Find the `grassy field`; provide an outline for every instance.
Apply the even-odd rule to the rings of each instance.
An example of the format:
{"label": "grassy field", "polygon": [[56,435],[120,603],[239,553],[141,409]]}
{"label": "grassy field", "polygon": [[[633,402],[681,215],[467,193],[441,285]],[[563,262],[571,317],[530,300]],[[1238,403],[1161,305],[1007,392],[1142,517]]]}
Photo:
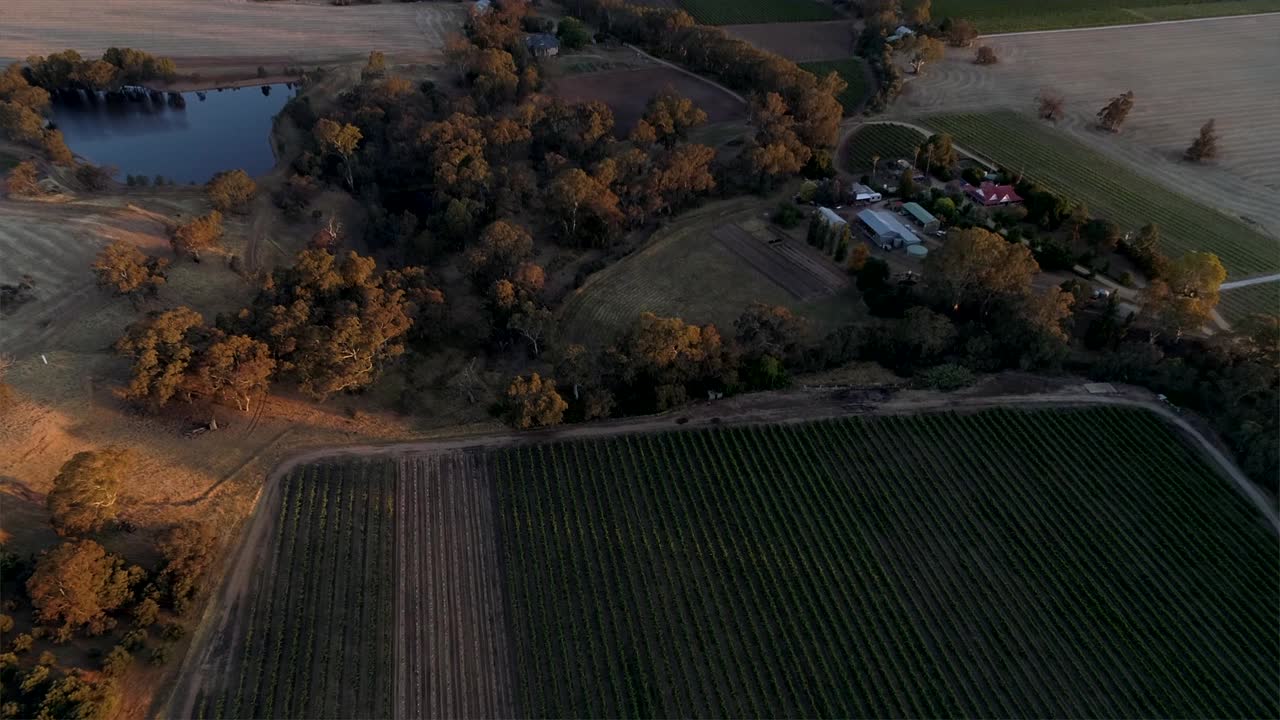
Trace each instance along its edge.
{"label": "grassy field", "polygon": [[830,20],[838,17],[829,5],[809,0],[678,0],[681,7],[688,12],[701,24],[715,25]]}
{"label": "grassy field", "polygon": [[964,17],[974,21],[981,32],[985,34],[1017,31],[1114,25],[1280,11],[1280,0],[1184,0],[1180,2],[1160,0],[937,0],[932,4],[932,15],[937,20],[948,16]]}
{"label": "grassy field", "polygon": [[827,61],[819,61],[800,63],[800,67],[820,77],[834,71],[847,83],[848,88],[836,98],[841,102],[846,115],[851,115],[859,108],[869,93],[867,78],[862,60],[858,58],[850,58],[841,60]]}
{"label": "grassy field", "polygon": [[959,144],[1027,177],[1061,195],[1085,203],[1089,211],[1133,230],[1151,221],[1160,225],[1165,253],[1176,256],[1189,251],[1216,252],[1233,277],[1280,269],[1280,244],[1245,225],[1142,176],[1058,132],[1046,124],[1013,112],[1004,111],[995,113],[938,115],[925,118],[925,124],[953,135]]}
{"label": "grassy field", "polygon": [[846,143],[841,160],[846,171],[857,174],[868,172],[872,167],[872,155],[879,155],[881,161],[880,170],[895,159],[912,159],[917,147],[927,139],[924,135],[909,127],[885,124],[865,125],[855,131]]}
{"label": "grassy field", "polygon": [[849,419],[796,426],[750,427],[564,442],[497,451],[493,457],[522,712],[530,717],[1048,717],[1273,717],[1279,713],[1274,671],[1280,661],[1280,582],[1275,571],[1275,538],[1254,509],[1151,415],[1138,410],[1097,410]]}
{"label": "grassy field", "polygon": [[392,549],[395,466],[389,462],[307,465],[284,478],[270,553],[265,555],[251,602],[239,612],[243,620],[239,642],[226,653],[226,663],[196,699],[197,718],[390,716],[392,705],[392,600],[396,579]]}
{"label": "grassy field", "polygon": [[1218,310],[1228,322],[1236,323],[1255,314],[1280,314],[1280,282],[1270,282],[1221,291]]}

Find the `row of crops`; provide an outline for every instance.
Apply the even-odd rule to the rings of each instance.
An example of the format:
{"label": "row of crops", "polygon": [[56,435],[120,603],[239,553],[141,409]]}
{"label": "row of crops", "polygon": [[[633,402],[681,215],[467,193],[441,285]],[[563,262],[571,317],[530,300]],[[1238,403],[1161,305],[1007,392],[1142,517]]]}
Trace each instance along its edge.
{"label": "row of crops", "polygon": [[678,0],[680,7],[688,12],[701,24],[713,25],[832,20],[838,17],[830,5],[810,0]]}
{"label": "row of crops", "polygon": [[933,18],[962,17],[973,20],[984,34],[1017,31],[1130,24],[1144,22],[1233,15],[1280,10],[1280,0],[936,0],[932,5]]}
{"label": "row of crops", "polygon": [[1254,315],[1261,314],[1280,315],[1280,282],[1267,282],[1258,284],[1235,288],[1221,291],[1218,309],[1225,319],[1234,324],[1245,320]]}
{"label": "row of crops", "polygon": [[856,130],[845,144],[843,159],[845,170],[855,174],[863,174],[873,170],[873,157],[877,156],[881,159],[877,170],[885,170],[896,159],[913,159],[917,148],[928,138],[916,130],[906,126],[890,124],[872,124],[863,126]]}
{"label": "row of crops", "polygon": [[392,682],[392,600],[396,574],[392,556],[395,468],[390,462],[307,465],[283,478],[273,537],[246,608],[239,608],[242,623],[213,686],[206,686],[197,701],[197,718],[285,718],[386,717],[391,714]]}
{"label": "row of crops", "polygon": [[1084,203],[1092,214],[1107,218],[1131,230],[1150,222],[1160,226],[1164,252],[1175,257],[1189,251],[1209,251],[1218,255],[1232,277],[1280,269],[1277,243],[1247,225],[1174,192],[1033,119],[1010,111],[988,113],[937,115],[926,118],[927,125],[954,136],[958,144],[1017,171],[1063,197]]}
{"label": "row of crops", "polygon": [[1105,409],[850,419],[798,425],[729,428],[554,443],[499,451],[493,454],[521,705],[531,717],[940,717],[945,716],[1252,717],[1280,715],[1275,670],[1280,664],[1280,579],[1276,572],[1275,538],[1255,509],[1153,416],[1140,410]]}

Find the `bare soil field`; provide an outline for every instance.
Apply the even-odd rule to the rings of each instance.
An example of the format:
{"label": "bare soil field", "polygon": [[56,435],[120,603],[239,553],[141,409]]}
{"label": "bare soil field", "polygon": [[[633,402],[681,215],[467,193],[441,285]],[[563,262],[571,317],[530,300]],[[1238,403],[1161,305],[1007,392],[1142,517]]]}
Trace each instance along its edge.
{"label": "bare soil field", "polygon": [[[1280,188],[1280,54],[1280,18],[1280,14],[1243,18],[1224,18],[1184,23],[998,36],[982,39],[998,51],[999,65],[983,67],[972,64],[972,52],[949,50],[949,57],[908,82],[907,90],[891,110],[898,117],[914,117],[943,112],[984,111],[1007,108],[1034,114],[1036,95],[1045,87],[1056,89],[1066,100],[1067,117],[1059,126],[1080,140],[1173,189],[1245,220],[1270,236],[1280,236],[1280,206],[1273,201]],[[1094,116],[1110,97],[1133,89],[1136,104],[1121,132],[1115,135],[1094,130]],[[1220,158],[1203,166],[1183,162],[1180,157],[1202,124],[1213,117],[1218,125]]]}
{"label": "bare soil field", "polygon": [[377,48],[400,59],[430,55],[442,48],[444,35],[461,27],[466,7],[459,3],[395,3],[341,7],[329,5],[225,0],[117,0],[105,3],[92,0],[8,0],[4,5],[3,31],[0,35],[0,62],[71,48],[93,56],[112,46],[130,46],[179,59],[179,69],[183,68],[182,58],[261,58],[264,65],[270,61],[314,62],[355,58]]}
{"label": "bare soil field", "polygon": [[731,25],[722,27],[732,35],[747,41],[760,48],[797,62],[843,59],[853,56],[856,33],[850,21],[846,20],[837,21],[791,22],[759,24]]}
{"label": "bare soil field", "polygon": [[835,294],[849,286],[847,275],[842,275],[828,259],[814,253],[806,246],[801,246],[780,233],[771,232],[764,224],[757,221],[748,221],[742,224],[726,224],[716,229],[711,235],[758,271],[780,286],[801,302],[810,301]]}
{"label": "bare soil field", "polygon": [[707,83],[668,67],[655,66],[646,68],[578,74],[557,79],[553,87],[554,94],[568,101],[577,102],[596,100],[606,103],[613,109],[615,120],[615,133],[624,137],[641,117],[650,98],[667,88],[689,98],[708,114],[708,124],[743,118],[747,112],[745,106],[729,94]]}

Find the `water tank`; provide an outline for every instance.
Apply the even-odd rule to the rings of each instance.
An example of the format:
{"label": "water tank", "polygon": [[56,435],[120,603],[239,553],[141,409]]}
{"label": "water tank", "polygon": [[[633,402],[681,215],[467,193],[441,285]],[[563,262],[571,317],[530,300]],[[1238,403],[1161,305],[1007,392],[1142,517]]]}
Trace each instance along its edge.
{"label": "water tank", "polygon": [[907,246],[906,250],[907,254],[916,257],[922,258],[928,255],[928,248],[921,244]]}

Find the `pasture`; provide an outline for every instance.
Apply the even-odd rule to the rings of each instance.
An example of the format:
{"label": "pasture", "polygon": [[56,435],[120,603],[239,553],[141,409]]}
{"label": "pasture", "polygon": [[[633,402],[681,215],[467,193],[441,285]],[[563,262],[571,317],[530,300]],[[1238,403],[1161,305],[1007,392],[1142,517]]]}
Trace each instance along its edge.
{"label": "pasture", "polygon": [[0,60],[47,54],[71,48],[87,55],[99,55],[110,46],[129,46],[178,59],[181,72],[182,58],[209,59],[249,58],[268,66],[289,62],[354,59],[376,49],[403,57],[439,52],[446,34],[460,29],[466,15],[462,5],[451,3],[393,3],[339,7],[327,3],[243,2],[196,0],[121,0],[105,3],[89,0],[6,0],[4,7],[4,33],[0,34]]}
{"label": "pasture", "polygon": [[700,24],[719,25],[783,22],[798,22],[832,20],[838,17],[830,5],[810,0],[678,0],[680,7],[690,13]]}
{"label": "pasture", "polygon": [[870,90],[867,72],[863,61],[858,58],[846,58],[839,60],[806,62],[799,64],[802,68],[820,77],[825,76],[834,70],[847,84],[847,89],[837,97],[843,107],[845,116],[851,115],[859,109],[866,98]]}
{"label": "pasture", "polygon": [[1132,171],[1125,166],[1081,144],[1043,122],[1011,112],[941,115],[925,118],[925,124],[952,135],[959,144],[1070,199],[1084,203],[1092,214],[1113,220],[1130,231],[1152,221],[1160,227],[1163,251],[1174,257],[1190,251],[1211,251],[1219,256],[1231,275],[1236,277],[1280,268],[1280,243],[1246,225]]}
{"label": "pasture", "polygon": [[521,712],[530,717],[1143,717],[1274,716],[1278,713],[1274,669],[1280,661],[1280,581],[1275,572],[1275,538],[1256,510],[1154,417],[1140,410],[1096,409],[856,419],[567,441],[495,451],[490,462],[497,486]]}
{"label": "pasture", "polygon": [[1280,282],[1269,282],[1221,290],[1218,310],[1223,317],[1234,326],[1256,314],[1280,315]]}
{"label": "pasture", "polygon": [[928,138],[912,127],[891,124],[872,124],[859,127],[845,142],[840,157],[843,169],[856,175],[870,172],[873,168],[873,156],[879,155],[880,160],[876,170],[885,171],[897,159],[913,160],[916,149]]}
{"label": "pasture", "polygon": [[1177,3],[1166,0],[938,0],[931,5],[933,18],[960,17],[971,19],[984,34],[1037,30],[1115,25],[1280,11],[1280,0],[1183,0]]}
{"label": "pasture", "polygon": [[763,23],[724,26],[723,29],[733,36],[745,40],[762,49],[800,63],[848,58],[854,53],[856,35],[849,21],[844,20],[830,21]]}
{"label": "pasture", "polygon": [[554,81],[552,91],[557,96],[569,102],[602,101],[612,109],[615,121],[615,134],[625,138],[644,113],[649,100],[662,91],[670,89],[691,100],[707,113],[709,124],[741,119],[747,114],[745,105],[727,92],[700,80],[665,66],[651,65],[634,69],[612,70],[567,75]]}
{"label": "pasture", "polygon": [[[1257,231],[1280,239],[1280,205],[1274,201],[1280,186],[1280,101],[1274,71],[1280,64],[1280,14],[1248,18],[1221,18],[1192,23],[1140,26],[986,38],[982,42],[995,48],[1002,61],[995,66],[974,66],[972,50],[948,50],[948,58],[926,69],[891,107],[898,117],[917,117],[934,114],[985,113],[1004,108],[1034,115],[1037,95],[1047,87],[1064,97],[1066,115],[1057,128],[1094,151],[1119,162],[1148,179],[1251,225]],[[1135,105],[1119,134],[1097,131],[1095,113],[1112,97],[1129,89],[1135,92]],[[1211,118],[1217,121],[1219,158],[1204,164],[1186,163],[1181,157],[1202,124]]]}

